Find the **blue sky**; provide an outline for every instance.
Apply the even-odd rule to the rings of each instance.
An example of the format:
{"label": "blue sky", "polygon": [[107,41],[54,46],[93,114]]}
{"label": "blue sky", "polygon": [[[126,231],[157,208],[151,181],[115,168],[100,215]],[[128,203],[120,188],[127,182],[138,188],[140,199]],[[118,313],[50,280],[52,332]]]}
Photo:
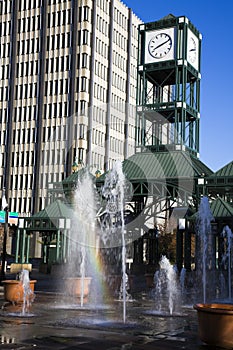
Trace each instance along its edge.
{"label": "blue sky", "polygon": [[233,1],[229,0],[214,1],[212,0],[122,0],[142,21],[147,22],[156,21],[170,13],[176,16],[186,16],[195,26],[201,33],[203,37],[202,43],[201,66],[201,109],[200,142],[200,159],[214,171],[218,170],[228,163],[233,160],[233,102],[233,79],[233,29],[232,25],[233,7]]}

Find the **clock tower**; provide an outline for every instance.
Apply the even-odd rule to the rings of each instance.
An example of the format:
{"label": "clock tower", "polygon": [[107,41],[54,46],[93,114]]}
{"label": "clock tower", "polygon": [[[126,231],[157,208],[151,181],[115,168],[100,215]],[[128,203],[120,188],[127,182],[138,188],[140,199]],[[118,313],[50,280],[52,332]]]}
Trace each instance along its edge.
{"label": "clock tower", "polygon": [[139,45],[138,68],[137,101],[136,146],[136,151],[143,151],[148,150],[155,151],[178,150],[188,151],[194,156],[199,156],[199,130],[200,108],[200,81],[201,77],[200,70],[201,35],[186,16],[177,17],[170,15],[156,22],[147,23],[139,25]]}

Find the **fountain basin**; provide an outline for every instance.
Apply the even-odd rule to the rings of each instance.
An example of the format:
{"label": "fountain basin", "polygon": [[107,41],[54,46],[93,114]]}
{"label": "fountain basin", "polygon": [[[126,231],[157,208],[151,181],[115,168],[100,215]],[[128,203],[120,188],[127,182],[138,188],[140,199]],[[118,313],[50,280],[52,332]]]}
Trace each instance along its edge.
{"label": "fountain basin", "polygon": [[[81,296],[86,297],[89,295],[90,286],[92,278],[90,277],[84,277],[83,279],[80,277],[69,277],[65,279],[65,283],[66,289],[67,294],[71,296],[75,296],[81,298]],[[82,284],[83,282],[83,286]]]}
{"label": "fountain basin", "polygon": [[198,320],[198,330],[200,339],[205,343],[209,345],[216,346],[228,349],[233,349],[233,304],[195,304],[193,309],[197,310]]}
{"label": "fountain basin", "polygon": [[[5,300],[6,300],[13,303],[22,303],[24,300],[24,289],[22,281],[18,280],[4,280],[6,281],[2,281],[4,289],[4,296]],[[30,284],[31,294],[28,296],[29,300],[33,300],[34,296],[34,287],[37,280],[30,280]]]}

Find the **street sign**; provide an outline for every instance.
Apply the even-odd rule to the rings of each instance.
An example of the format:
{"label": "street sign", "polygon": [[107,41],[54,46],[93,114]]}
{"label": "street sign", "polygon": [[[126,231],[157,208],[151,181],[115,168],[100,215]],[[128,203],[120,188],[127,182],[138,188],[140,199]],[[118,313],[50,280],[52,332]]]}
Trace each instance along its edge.
{"label": "street sign", "polygon": [[5,213],[6,215],[5,211],[0,211],[0,223],[5,223]]}
{"label": "street sign", "polygon": [[11,226],[12,224],[17,225],[18,223],[18,212],[9,212],[8,217],[8,222]]}

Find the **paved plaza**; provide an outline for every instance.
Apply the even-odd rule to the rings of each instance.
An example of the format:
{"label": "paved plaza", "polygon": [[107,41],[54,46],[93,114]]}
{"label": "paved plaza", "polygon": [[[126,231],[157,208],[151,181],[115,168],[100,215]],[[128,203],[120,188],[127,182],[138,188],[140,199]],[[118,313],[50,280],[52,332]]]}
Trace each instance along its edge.
{"label": "paved plaza", "polygon": [[33,270],[31,277],[37,279],[37,283],[35,287],[35,299],[29,311],[22,315],[22,307],[9,305],[4,299],[3,290],[1,286],[0,300],[1,304],[0,320],[1,328],[0,338],[1,340],[0,349],[47,349],[55,349],[59,350],[68,349],[78,349],[125,350],[132,349],[139,350],[187,349],[192,350],[203,349],[215,349],[202,344],[198,337],[197,315],[191,304],[183,307],[181,313],[174,316],[162,315],[156,315],[153,311],[155,307],[155,301],[151,298],[149,290],[135,293],[132,299],[126,306],[126,321],[123,323],[123,303],[113,299],[111,303],[100,305],[90,305],[86,302],[82,308],[78,302],[73,300],[68,302],[59,291],[58,284],[53,276],[39,273]]}

